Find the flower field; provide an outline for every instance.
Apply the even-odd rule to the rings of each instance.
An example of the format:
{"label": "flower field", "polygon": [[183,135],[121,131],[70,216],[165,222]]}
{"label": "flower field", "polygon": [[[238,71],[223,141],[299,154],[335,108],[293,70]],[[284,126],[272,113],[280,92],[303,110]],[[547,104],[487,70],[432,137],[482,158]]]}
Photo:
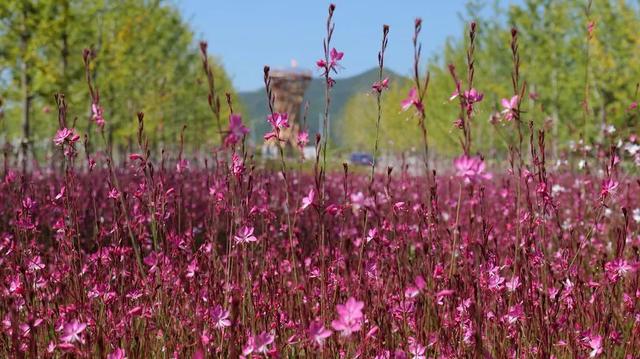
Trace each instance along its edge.
{"label": "flower field", "polygon": [[[26,171],[6,152],[0,186],[0,357],[220,358],[639,358],[640,352],[640,193],[638,137],[608,135],[598,144],[575,143],[566,158],[550,158],[544,129],[535,128],[521,109],[526,90],[519,76],[518,33],[512,31],[513,94],[504,99],[496,121],[514,136],[505,159],[489,159],[474,151],[475,106],[484,100],[480,84],[473,83],[475,22],[469,26],[468,66],[462,72],[451,65],[451,105],[461,110],[453,125],[460,137],[460,154],[436,171],[430,162],[425,110],[429,79],[420,69],[420,20],[415,21],[414,87],[397,109],[410,113],[424,142],[424,170],[417,177],[403,167],[355,169],[327,169],[327,133],[310,136],[304,128],[291,146],[283,139],[290,127],[288,114],[274,112],[268,67],[264,68],[265,93],[272,111],[266,120],[272,129],[263,138],[275,144],[280,154],[277,170],[263,168],[244,138],[250,132],[233,108],[233,98],[217,93],[205,43],[201,44],[203,68],[209,82],[209,105],[220,129],[218,143],[207,156],[193,157],[184,152],[153,154],[146,136],[144,113],[138,113],[137,149],[116,162],[104,134],[110,120],[102,109],[97,85],[92,82],[89,52],[84,53],[94,130],[82,136],[68,117],[65,96],[57,95],[59,129],[52,139],[58,156]],[[316,63],[325,82],[328,108],[335,74],[345,54],[332,47],[334,5],[329,8],[323,58]],[[384,26],[378,59],[380,78],[370,86],[379,106],[390,83],[382,74],[389,27]],[[302,171],[286,153],[300,150],[310,141],[317,148],[312,171]],[[219,117],[225,103],[232,110],[229,118]],[[381,152],[376,140],[373,156]],[[380,126],[381,115],[370,126]]]}

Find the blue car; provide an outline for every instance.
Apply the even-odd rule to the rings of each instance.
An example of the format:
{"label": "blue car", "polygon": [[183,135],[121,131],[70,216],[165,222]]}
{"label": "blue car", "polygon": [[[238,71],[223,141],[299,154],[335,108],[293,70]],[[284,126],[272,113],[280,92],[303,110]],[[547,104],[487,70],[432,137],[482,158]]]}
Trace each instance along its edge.
{"label": "blue car", "polygon": [[372,165],[373,161],[373,157],[371,154],[363,152],[355,152],[350,155],[350,162],[351,164],[360,165],[368,165],[366,166]]}

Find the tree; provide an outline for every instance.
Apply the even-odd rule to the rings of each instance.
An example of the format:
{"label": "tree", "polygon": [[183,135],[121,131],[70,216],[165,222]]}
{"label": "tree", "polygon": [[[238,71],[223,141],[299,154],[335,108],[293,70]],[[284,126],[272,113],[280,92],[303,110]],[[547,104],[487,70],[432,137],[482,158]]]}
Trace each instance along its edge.
{"label": "tree", "polygon": [[[497,0],[486,16],[487,1],[470,1],[463,19],[463,25],[475,20],[479,24],[475,56],[475,87],[484,94],[484,99],[477,107],[476,121],[473,125],[474,150],[491,157],[504,155],[508,145],[515,143],[512,128],[499,123],[495,126],[489,122],[490,117],[501,110],[500,99],[512,97],[511,74],[512,66],[509,46],[511,27],[517,28],[521,61],[520,80],[527,84],[526,97],[522,103],[522,117],[525,122],[533,121],[537,129],[546,128],[551,149],[555,152],[582,138],[591,141],[600,139],[603,125],[614,125],[622,136],[637,132],[637,125],[631,122],[627,110],[634,98],[636,85],[640,80],[640,57],[636,56],[640,45],[640,15],[638,7],[623,0],[593,1],[591,8],[587,10],[588,1],[569,2],[546,0],[528,0],[505,8]],[[465,53],[468,39],[464,36],[447,41],[441,55],[434,56],[428,63],[431,79],[426,107],[428,132],[435,151],[442,155],[460,153],[456,142],[457,132],[452,125],[458,114],[457,104],[447,101],[455,88],[447,67],[453,63],[461,79],[466,77]],[[344,114],[345,136],[359,139],[359,144],[371,143],[373,137],[363,130],[361,123],[371,121],[373,115],[360,108],[364,100],[363,96],[355,96]],[[409,143],[420,136],[417,128],[403,126],[399,133],[386,128],[388,136],[398,136],[392,141],[400,143]],[[391,93],[386,99],[399,111],[398,103]],[[391,119],[398,114],[388,113],[388,125],[402,123]],[[585,98],[588,105],[588,111],[583,110]]]}
{"label": "tree", "polygon": [[[200,65],[199,53],[193,33],[176,8],[166,1],[122,0],[115,1],[65,0],[13,0],[0,4],[0,39],[2,74],[0,78],[0,94],[4,98],[5,120],[8,139],[16,138],[20,132],[23,138],[33,140],[40,150],[51,148],[51,137],[56,129],[54,93],[64,92],[69,105],[69,119],[77,118],[76,126],[79,131],[93,131],[90,116],[90,100],[84,76],[82,54],[83,48],[90,48],[94,56],[92,63],[92,80],[99,90],[101,103],[104,108],[109,137],[116,146],[126,146],[136,130],[136,112],[145,111],[145,127],[152,144],[175,144],[183,125],[187,124],[186,143],[197,147],[218,140],[207,104],[207,91]],[[221,93],[229,92],[236,97],[229,78],[215,59],[211,59],[217,77],[216,82]],[[19,117],[23,119],[21,128],[17,125]],[[240,105],[235,103],[235,111],[241,111]],[[222,115],[229,116],[226,108]]]}

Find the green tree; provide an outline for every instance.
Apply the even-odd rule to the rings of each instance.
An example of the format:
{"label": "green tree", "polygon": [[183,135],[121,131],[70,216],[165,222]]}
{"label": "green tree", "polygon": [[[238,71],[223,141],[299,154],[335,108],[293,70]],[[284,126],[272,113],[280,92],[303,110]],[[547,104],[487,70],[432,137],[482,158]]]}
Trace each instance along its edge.
{"label": "green tree", "polygon": [[[92,63],[92,80],[99,90],[101,104],[104,108],[109,137],[116,146],[126,146],[134,135],[137,127],[136,112],[145,111],[145,127],[152,144],[160,146],[175,145],[183,125],[187,125],[186,145],[196,147],[217,141],[214,123],[207,104],[206,82],[201,67],[198,49],[193,33],[176,8],[169,1],[120,0],[116,1],[64,0],[11,0],[0,5],[0,63],[3,70],[0,79],[0,93],[3,99],[5,116],[2,125],[8,140],[22,138],[33,140],[43,148],[51,148],[51,137],[57,126],[53,94],[60,92],[65,93],[69,106],[69,119],[77,118],[76,126],[79,131],[92,131],[90,116],[90,100],[84,75],[82,52],[83,48],[90,48],[94,56]],[[215,69],[217,87],[223,99],[225,91],[236,97],[229,78],[215,59],[210,59]],[[224,105],[223,119],[229,115]],[[242,110],[238,104],[234,105],[236,111]]]}
{"label": "green tree", "polygon": [[[484,100],[478,105],[472,132],[474,140],[473,149],[489,156],[500,156],[515,139],[512,127],[502,124],[492,125],[488,118],[501,110],[500,99],[512,97],[511,73],[512,69],[510,47],[511,27],[517,28],[521,61],[520,76],[526,86],[526,97],[522,103],[522,117],[526,124],[532,120],[537,128],[546,128],[548,135],[548,143],[554,152],[581,138],[591,141],[600,138],[603,124],[613,125],[623,134],[637,132],[637,125],[631,122],[626,110],[635,97],[635,88],[640,79],[640,59],[637,55],[640,44],[640,15],[638,7],[625,0],[594,1],[587,12],[588,1],[525,0],[522,4],[513,4],[506,8],[497,0],[490,9],[486,1],[469,1],[462,25],[474,20],[479,24],[475,56],[475,87],[484,94]],[[439,54],[430,59],[427,67],[432,75],[426,107],[429,138],[436,152],[443,155],[460,153],[456,138],[458,134],[452,125],[458,114],[457,103],[448,101],[454,87],[447,65],[454,64],[460,78],[466,78],[466,63],[465,54],[467,41],[466,30],[461,37],[449,39]],[[370,146],[373,137],[362,129],[375,118],[368,110],[361,108],[366,98],[360,95],[352,98],[343,115],[345,124],[344,137],[358,138],[358,146]],[[399,126],[402,130],[384,129],[395,143],[408,143],[420,137],[418,129],[393,118],[398,116],[399,102],[390,94],[386,99],[396,110],[383,119],[387,126]],[[590,22],[594,24],[590,40],[588,32]],[[588,111],[584,110],[583,101],[587,98]]]}

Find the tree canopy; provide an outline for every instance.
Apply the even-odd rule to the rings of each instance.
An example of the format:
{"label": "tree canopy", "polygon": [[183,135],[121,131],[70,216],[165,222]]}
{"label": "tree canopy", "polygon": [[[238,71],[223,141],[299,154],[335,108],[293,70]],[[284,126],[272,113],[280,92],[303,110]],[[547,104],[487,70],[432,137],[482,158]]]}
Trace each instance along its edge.
{"label": "tree canopy", "polygon": [[[492,125],[489,120],[492,115],[501,112],[501,99],[514,96],[511,79],[512,66],[510,49],[511,29],[517,28],[521,63],[520,78],[526,85],[525,97],[522,102],[522,114],[524,122],[534,121],[536,128],[544,128],[548,131],[552,148],[561,148],[581,138],[591,141],[601,138],[603,127],[613,125],[619,134],[626,135],[639,132],[637,122],[628,110],[631,103],[636,100],[636,88],[640,78],[640,36],[640,13],[638,7],[625,0],[597,1],[589,5],[589,1],[526,0],[522,3],[505,7],[495,1],[491,7],[484,1],[469,1],[463,23],[474,21],[478,24],[475,55],[475,87],[484,94],[484,99],[478,106],[473,126],[474,150],[489,154],[502,151],[513,138],[510,128],[503,123]],[[448,100],[455,87],[448,69],[449,63],[454,65],[460,78],[466,78],[467,26],[463,37],[449,39],[440,55],[432,57],[426,66],[431,75],[426,108],[429,139],[439,154],[457,153],[459,132],[453,125],[459,113],[459,105]],[[409,150],[421,140],[416,120],[412,121],[412,111],[400,112],[400,101],[408,92],[412,85],[408,82],[394,84],[383,100],[382,145],[390,144],[394,150]],[[372,148],[374,133],[366,130],[374,126],[375,116],[372,96],[360,94],[352,97],[342,115],[344,136],[353,139],[349,146],[362,149]],[[428,24],[424,24],[424,41],[428,41]]]}
{"label": "tree canopy", "polygon": [[[116,144],[126,144],[137,128],[136,113],[142,110],[145,114],[145,129],[153,144],[176,143],[183,125],[187,125],[185,142],[195,146],[216,141],[214,120],[207,104],[207,87],[194,34],[179,12],[170,2],[159,0],[98,0],[15,0],[0,3],[0,95],[2,99],[2,117],[0,125],[5,141],[12,141],[27,138],[40,147],[50,146],[50,140],[57,127],[54,93],[64,93],[68,103],[69,119],[77,118],[76,127],[80,132],[91,130],[90,111],[91,102],[84,73],[82,54],[84,47],[92,51],[91,69],[93,83],[98,87],[110,138]],[[212,58],[217,88],[223,99],[225,91],[235,95],[231,82],[218,62]],[[223,106],[222,118],[228,117],[228,110]],[[25,119],[29,129],[25,132]]]}

